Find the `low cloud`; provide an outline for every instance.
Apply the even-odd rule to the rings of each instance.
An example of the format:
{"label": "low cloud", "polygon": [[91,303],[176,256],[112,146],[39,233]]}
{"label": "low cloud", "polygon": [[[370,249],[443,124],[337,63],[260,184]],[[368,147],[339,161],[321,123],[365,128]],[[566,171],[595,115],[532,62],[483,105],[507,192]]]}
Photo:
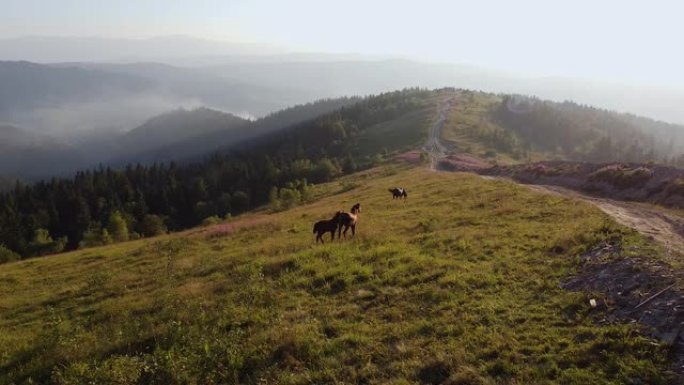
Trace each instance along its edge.
{"label": "low cloud", "polygon": [[57,106],[43,107],[11,114],[10,122],[29,130],[45,134],[71,142],[85,139],[89,137],[113,134],[127,131],[141,124],[150,118],[177,108],[195,108],[202,105],[199,99],[185,99],[171,98],[159,95],[147,94],[143,95],[132,95],[127,97],[101,98],[97,100],[65,104]]}

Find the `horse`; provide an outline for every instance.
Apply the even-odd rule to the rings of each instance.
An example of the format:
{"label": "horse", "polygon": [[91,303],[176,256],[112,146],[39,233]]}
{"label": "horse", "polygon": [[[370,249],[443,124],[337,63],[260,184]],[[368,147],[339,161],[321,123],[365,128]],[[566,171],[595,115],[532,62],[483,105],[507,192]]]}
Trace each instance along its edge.
{"label": "horse", "polygon": [[[360,203],[356,203],[351,209],[350,212],[345,212],[341,213],[339,225],[338,230],[338,239],[341,233],[346,239],[346,234],[349,228],[351,228],[353,237],[355,234],[355,229],[358,219],[360,211]],[[342,227],[344,227],[344,232],[342,232]]]}
{"label": "horse", "polygon": [[393,199],[402,198],[402,196],[405,200],[407,197],[407,191],[403,188],[396,187],[392,189],[387,190],[393,194]]}
{"label": "horse", "polygon": [[325,233],[330,232],[331,234],[331,241],[334,241],[334,236],[340,222],[341,217],[343,213],[342,211],[338,211],[332,219],[328,220],[322,220],[315,223],[313,227],[313,233],[317,234],[316,239],[316,244],[320,240],[321,243],[324,243],[323,236]]}

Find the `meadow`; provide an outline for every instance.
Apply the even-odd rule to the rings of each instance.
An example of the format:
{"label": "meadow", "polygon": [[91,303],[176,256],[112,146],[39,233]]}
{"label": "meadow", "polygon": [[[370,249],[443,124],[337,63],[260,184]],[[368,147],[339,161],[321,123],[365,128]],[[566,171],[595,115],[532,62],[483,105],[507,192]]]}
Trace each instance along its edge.
{"label": "meadow", "polygon": [[[674,381],[665,346],[643,335],[636,324],[598,325],[599,311],[588,306],[589,294],[561,290],[559,283],[578,269],[581,253],[606,239],[617,240],[627,247],[658,250],[637,234],[612,222],[605,214],[587,204],[556,196],[539,194],[509,182],[485,180],[475,175],[436,173],[422,167],[383,166],[315,187],[315,202],[281,212],[256,211],[220,224],[174,234],[13,263],[0,266],[0,383],[9,384],[578,384],[669,384]],[[355,238],[315,245],[311,224],[361,202],[361,215]],[[405,186],[410,194],[406,201],[392,200],[387,188]]]}

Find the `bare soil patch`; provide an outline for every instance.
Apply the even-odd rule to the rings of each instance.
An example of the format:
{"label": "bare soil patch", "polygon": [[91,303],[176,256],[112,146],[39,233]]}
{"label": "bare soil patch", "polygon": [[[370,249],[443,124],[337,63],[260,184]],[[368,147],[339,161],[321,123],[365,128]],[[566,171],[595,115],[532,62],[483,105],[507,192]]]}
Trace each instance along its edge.
{"label": "bare soil patch", "polygon": [[669,347],[676,372],[684,379],[684,291],[681,285],[682,273],[674,270],[665,263],[646,257],[624,257],[622,246],[618,243],[605,243],[594,248],[581,256],[582,266],[576,275],[562,282],[561,286],[568,290],[585,292],[589,295],[588,301],[595,300],[595,308],[591,311],[596,312],[598,322],[604,324],[637,322],[645,326],[644,334],[665,342]]}
{"label": "bare soil patch", "polygon": [[459,154],[457,155],[449,155],[439,161],[437,165],[437,169],[443,171],[477,172],[492,167],[490,163],[478,157],[468,154]]}
{"label": "bare soil patch", "polygon": [[666,206],[684,208],[684,170],[666,166],[649,164],[619,163],[596,164],[583,162],[549,161],[522,165],[495,166],[481,171],[483,175],[508,177],[520,183],[561,186],[603,197],[608,197],[614,199],[655,203]]}

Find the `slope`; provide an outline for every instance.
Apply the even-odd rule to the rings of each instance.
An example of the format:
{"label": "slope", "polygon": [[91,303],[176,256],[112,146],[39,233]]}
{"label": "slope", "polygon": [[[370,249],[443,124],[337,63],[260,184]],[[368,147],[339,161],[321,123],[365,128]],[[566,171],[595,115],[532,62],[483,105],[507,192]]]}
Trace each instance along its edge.
{"label": "slope", "polygon": [[501,163],[529,161],[544,159],[566,159],[595,162],[622,161],[641,162],[656,161],[684,166],[684,145],[680,133],[684,127],[626,114],[576,104],[571,102],[557,103],[519,95],[501,95],[457,89],[454,93],[454,103],[444,128],[442,137],[453,151],[469,153]]}
{"label": "slope", "polygon": [[[274,215],[259,211],[213,227],[199,228],[183,233],[0,266],[0,347],[0,374],[2,382],[157,384],[194,383],[363,383],[486,384],[505,383],[574,384],[673,383],[666,348],[642,334],[636,324],[596,324],[602,312],[591,309],[584,294],[561,290],[560,281],[578,269],[579,254],[604,241],[619,242],[634,254],[658,253],[656,249],[588,204],[536,193],[507,182],[484,180],[474,175],[434,173],[422,168],[384,167],[367,171],[315,188],[316,202]],[[356,239],[314,245],[311,224],[357,202],[362,206]],[[411,194],[406,202],[392,201],[387,187],[405,186]]]}

